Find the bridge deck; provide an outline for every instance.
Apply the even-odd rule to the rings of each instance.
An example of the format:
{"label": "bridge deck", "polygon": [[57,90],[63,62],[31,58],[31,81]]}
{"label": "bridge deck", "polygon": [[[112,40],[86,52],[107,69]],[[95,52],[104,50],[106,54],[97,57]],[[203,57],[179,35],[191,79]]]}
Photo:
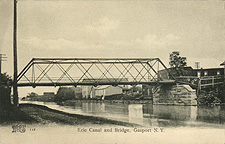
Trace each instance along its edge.
{"label": "bridge deck", "polygon": [[118,82],[120,83],[112,82],[97,83],[89,82],[74,83],[64,82],[66,83],[59,82],[61,83],[18,83],[17,85],[20,87],[33,86],[31,87],[42,86],[73,86],[84,85],[82,86],[87,85],[95,85],[93,86],[102,85],[111,85],[115,86],[120,85],[150,85],[165,84],[165,85],[168,84],[174,84],[176,83],[175,80],[169,80],[165,81],[161,81],[155,82],[157,81],[143,82]]}

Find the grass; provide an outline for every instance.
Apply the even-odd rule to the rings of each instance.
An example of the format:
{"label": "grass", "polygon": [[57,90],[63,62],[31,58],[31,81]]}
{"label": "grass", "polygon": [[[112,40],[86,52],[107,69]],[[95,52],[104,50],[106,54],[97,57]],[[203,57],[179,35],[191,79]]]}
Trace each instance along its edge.
{"label": "grass", "polygon": [[67,125],[83,125],[87,124],[108,125],[114,125],[127,126],[132,127],[137,125],[124,122],[117,121],[104,118],[97,117],[91,116],[87,116],[76,114],[71,114],[56,110],[48,108],[49,107],[39,105],[31,104],[22,104],[17,108],[12,107],[6,110],[0,109],[0,124],[2,125],[6,125],[16,123],[35,124],[48,124],[53,123]]}
{"label": "grass", "polygon": [[21,110],[13,107],[8,107],[10,108],[4,109],[0,108],[0,124],[5,125],[15,123],[33,123],[38,122],[28,114]]}

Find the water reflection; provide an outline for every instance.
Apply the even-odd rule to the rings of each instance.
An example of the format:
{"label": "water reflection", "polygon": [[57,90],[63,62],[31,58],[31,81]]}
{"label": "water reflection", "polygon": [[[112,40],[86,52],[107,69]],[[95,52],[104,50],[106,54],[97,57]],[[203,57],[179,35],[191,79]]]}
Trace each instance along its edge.
{"label": "water reflection", "polygon": [[91,113],[96,114],[105,112],[105,104],[103,103],[82,103],[81,108],[83,112]]}
{"label": "water reflection", "polygon": [[128,107],[129,117],[129,121],[130,123],[134,123],[143,124],[143,105],[139,104],[130,104]]}
{"label": "water reflection", "polygon": [[197,106],[191,106],[190,109],[190,119],[191,121],[195,121],[197,118]]}
{"label": "water reflection", "polygon": [[203,107],[199,107],[197,111],[197,120],[200,121],[204,122],[215,123],[224,124],[225,120],[225,108],[221,106],[217,106],[205,107],[201,106]]}
{"label": "water reflection", "polygon": [[[220,126],[224,126],[225,118],[225,108],[221,106],[206,107],[198,106],[200,107],[194,106],[175,106],[163,105],[141,104],[130,104],[116,103],[90,102],[74,101],[76,102],[67,103],[62,106],[58,105],[54,103],[41,103],[43,104],[51,108],[52,108],[67,112],[80,114],[98,116],[103,117],[111,119],[123,121],[127,122],[140,124],[146,126],[201,126],[205,126],[211,124]],[[36,104],[40,104],[40,102],[35,102]]]}

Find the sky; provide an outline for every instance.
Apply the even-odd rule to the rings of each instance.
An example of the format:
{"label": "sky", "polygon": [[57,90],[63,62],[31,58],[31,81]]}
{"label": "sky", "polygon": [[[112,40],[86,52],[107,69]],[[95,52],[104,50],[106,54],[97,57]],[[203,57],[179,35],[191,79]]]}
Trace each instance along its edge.
{"label": "sky", "polygon": [[[169,68],[169,54],[173,51],[179,51],[181,55],[187,57],[187,65],[194,67],[196,61],[200,62],[200,67],[206,68],[219,67],[221,63],[225,60],[225,6],[224,1],[217,0],[193,1],[183,0],[169,1],[163,0],[159,1],[137,0],[96,0],[92,1],[86,0],[18,0],[18,74],[33,57],[61,57],[88,58],[92,57],[99,58],[152,58],[159,57]],[[13,0],[0,0],[0,53],[6,54],[7,58],[3,63],[2,70],[12,76],[13,74],[13,48],[12,44],[13,14]],[[23,96],[28,92],[34,91],[41,93],[42,91],[51,90],[56,91],[56,88],[41,88],[35,89],[19,88],[19,94]]]}

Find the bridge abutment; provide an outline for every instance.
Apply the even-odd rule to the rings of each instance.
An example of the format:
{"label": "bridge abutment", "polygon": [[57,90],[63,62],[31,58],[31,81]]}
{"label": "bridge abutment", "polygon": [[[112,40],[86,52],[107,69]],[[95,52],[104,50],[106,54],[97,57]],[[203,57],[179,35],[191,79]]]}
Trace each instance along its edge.
{"label": "bridge abutment", "polygon": [[189,85],[180,85],[176,84],[178,85],[169,85],[153,86],[152,88],[152,92],[153,104],[165,104],[182,105],[197,105],[197,99],[196,90],[192,89]]}

